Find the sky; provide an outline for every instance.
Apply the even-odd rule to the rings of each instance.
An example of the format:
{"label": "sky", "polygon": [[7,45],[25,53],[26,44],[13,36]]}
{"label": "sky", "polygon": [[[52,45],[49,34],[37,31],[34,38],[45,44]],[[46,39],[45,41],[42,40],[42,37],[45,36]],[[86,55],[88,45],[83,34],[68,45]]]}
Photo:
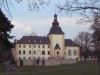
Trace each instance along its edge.
{"label": "sky", "polygon": [[3,11],[9,19],[14,26],[14,28],[12,30],[11,35],[15,36],[18,41],[22,36],[29,35],[33,32],[34,32],[39,36],[47,36],[52,25],[53,19],[54,21],[54,15],[56,10],[56,14],[58,15],[58,19],[59,25],[62,29],[65,34],[65,38],[67,39],[71,39],[75,38],[78,34],[79,32],[84,31],[88,31],[89,25],[85,25],[77,24],[77,22],[80,18],[80,16],[69,16],[65,13],[64,12],[60,13],[56,6],[56,4],[62,4],[66,1],[64,0],[52,0],[50,4],[49,5],[41,6],[39,11],[37,12],[36,10],[32,11],[28,10],[28,5],[26,0],[24,0],[20,3],[18,3],[13,0],[13,6],[10,6],[10,12],[11,10],[12,19],[11,17],[3,7],[2,9]]}

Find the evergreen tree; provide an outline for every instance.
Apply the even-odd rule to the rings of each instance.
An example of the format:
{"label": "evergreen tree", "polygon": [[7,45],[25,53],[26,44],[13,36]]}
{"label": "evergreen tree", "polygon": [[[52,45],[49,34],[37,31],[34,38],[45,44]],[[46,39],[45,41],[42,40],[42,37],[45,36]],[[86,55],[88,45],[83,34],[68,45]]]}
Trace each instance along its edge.
{"label": "evergreen tree", "polygon": [[[1,59],[5,58],[5,57],[7,54],[7,50],[8,52],[13,46],[11,42],[8,40],[13,38],[13,36],[10,36],[11,29],[15,26],[11,24],[11,20],[10,22],[7,17],[3,14],[2,10],[0,8],[0,58],[3,58]],[[5,53],[6,53],[6,54],[5,54]]]}

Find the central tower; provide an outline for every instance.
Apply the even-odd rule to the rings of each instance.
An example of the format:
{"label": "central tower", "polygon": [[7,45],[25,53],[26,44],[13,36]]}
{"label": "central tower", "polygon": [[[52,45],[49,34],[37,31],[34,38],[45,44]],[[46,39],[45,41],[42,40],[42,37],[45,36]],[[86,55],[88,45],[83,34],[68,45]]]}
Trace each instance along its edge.
{"label": "central tower", "polygon": [[64,37],[64,33],[59,25],[59,22],[57,20],[57,14],[54,15],[54,20],[52,24],[52,26],[48,34],[50,41],[51,46],[50,47],[50,51],[51,57],[64,57],[64,52],[65,44]]}

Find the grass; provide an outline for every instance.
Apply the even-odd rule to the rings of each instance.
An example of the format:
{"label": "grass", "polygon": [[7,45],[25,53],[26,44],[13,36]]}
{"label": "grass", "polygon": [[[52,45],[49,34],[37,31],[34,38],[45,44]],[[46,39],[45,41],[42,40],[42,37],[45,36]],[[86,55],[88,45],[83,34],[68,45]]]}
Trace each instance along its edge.
{"label": "grass", "polygon": [[3,65],[0,65],[0,70],[1,68],[0,73],[0,75],[98,75],[98,68],[96,63],[90,62],[82,63],[84,62],[80,62],[75,64],[70,64],[55,66],[50,66],[44,67],[38,66],[40,67],[34,66],[28,66],[20,67],[16,67],[16,71],[14,72],[5,73],[3,67]]}

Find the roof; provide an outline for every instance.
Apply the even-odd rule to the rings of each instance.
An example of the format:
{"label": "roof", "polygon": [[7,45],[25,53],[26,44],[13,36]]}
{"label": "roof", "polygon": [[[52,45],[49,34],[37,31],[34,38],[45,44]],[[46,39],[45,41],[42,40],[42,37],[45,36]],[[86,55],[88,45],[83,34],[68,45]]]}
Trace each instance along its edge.
{"label": "roof", "polygon": [[56,44],[54,49],[61,49],[59,45],[60,44]]}
{"label": "roof", "polygon": [[48,35],[51,34],[64,34],[64,33],[59,25],[59,22],[57,20],[57,14],[54,15],[54,20],[52,24],[52,26],[48,34]]}
{"label": "roof", "polygon": [[77,47],[78,46],[79,48],[79,45],[74,42],[70,39],[65,39],[65,46],[72,46]]}
{"label": "roof", "polygon": [[60,27],[53,27],[55,26],[51,27],[49,34],[64,34],[64,33]]}
{"label": "roof", "polygon": [[50,44],[49,37],[36,36],[23,36],[19,41],[18,39],[17,44]]}

